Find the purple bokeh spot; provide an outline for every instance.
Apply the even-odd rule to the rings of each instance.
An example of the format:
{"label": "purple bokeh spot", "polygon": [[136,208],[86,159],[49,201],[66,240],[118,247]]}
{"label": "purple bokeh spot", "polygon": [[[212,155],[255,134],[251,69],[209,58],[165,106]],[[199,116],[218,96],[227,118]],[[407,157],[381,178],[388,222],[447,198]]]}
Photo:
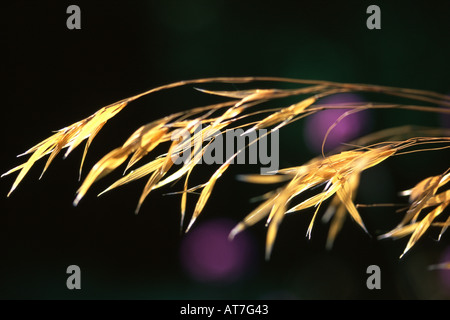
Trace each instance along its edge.
{"label": "purple bokeh spot", "polygon": [[[324,150],[329,151],[337,147],[342,143],[348,142],[356,138],[369,130],[371,123],[370,110],[362,110],[344,117],[330,132],[327,138]],[[306,123],[304,136],[307,144],[312,151],[320,153],[322,149],[322,144],[328,130],[339,118],[343,114],[352,109],[327,109],[312,115],[306,119]],[[345,103],[353,104],[358,103],[364,103],[364,101],[359,95],[347,93],[341,93],[320,100],[320,104],[339,105],[345,107]]]}
{"label": "purple bokeh spot", "polygon": [[[439,275],[441,282],[442,285],[446,291],[450,293],[450,270],[448,269],[440,269],[439,271]],[[442,255],[440,263],[449,263],[450,261],[450,246],[445,249]]]}
{"label": "purple bokeh spot", "polygon": [[240,278],[248,271],[253,259],[252,253],[254,250],[253,242],[249,235],[244,232],[238,235],[232,240],[228,239],[229,233],[236,224],[229,220],[220,219],[201,224],[191,230],[185,238],[181,246],[181,260],[182,264],[189,275],[196,280],[201,281],[232,282]]}

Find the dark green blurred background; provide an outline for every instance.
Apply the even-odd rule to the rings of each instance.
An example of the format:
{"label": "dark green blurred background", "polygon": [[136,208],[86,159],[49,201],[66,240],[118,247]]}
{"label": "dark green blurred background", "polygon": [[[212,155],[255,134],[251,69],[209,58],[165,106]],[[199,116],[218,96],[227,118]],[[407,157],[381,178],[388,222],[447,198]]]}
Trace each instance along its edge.
{"label": "dark green blurred background", "polygon": [[[188,79],[221,76],[275,76],[377,84],[450,92],[450,26],[448,1],[274,1],[195,1],[11,1],[3,11],[5,22],[2,47],[8,58],[2,62],[7,100],[2,103],[2,173],[22,162],[14,157],[48,136],[51,132],[84,118],[105,105],[162,84]],[[2,254],[0,266],[0,298],[35,299],[188,299],[192,298],[239,299],[280,298],[309,299],[449,299],[450,287],[443,286],[442,273],[427,270],[428,265],[439,262],[449,243],[447,233],[439,243],[434,233],[426,237],[402,260],[398,259],[406,243],[405,239],[396,241],[375,241],[348,220],[332,251],[324,250],[327,226],[318,224],[310,242],[304,238],[312,213],[288,217],[281,226],[271,261],[264,261],[265,228],[260,224],[249,230],[255,252],[251,268],[235,282],[201,282],[192,278],[181,263],[180,248],[185,236],[179,236],[179,196],[162,196],[171,189],[159,190],[149,196],[138,216],[133,213],[144,182],[135,183],[97,199],[95,195],[117,178],[119,173],[97,184],[76,209],[71,204],[78,186],[78,169],[82,153],[81,148],[64,161],[59,156],[41,181],[37,181],[44,162],[39,162],[9,199],[5,198],[15,176],[1,178],[0,246]],[[85,164],[86,171],[105,153],[118,146],[139,126],[173,112],[222,100],[204,95],[190,87],[146,97],[132,104],[106,126],[94,141]],[[449,152],[440,151],[396,158],[364,173],[359,198],[362,203],[399,201],[395,193],[430,175],[440,174],[448,168]],[[198,225],[221,218],[239,221],[255,206],[247,200],[270,189],[237,182],[234,176],[252,169],[237,165],[220,179]],[[305,147],[301,121],[281,133],[282,166],[299,165],[315,155]],[[372,113],[372,130],[396,125],[411,124],[440,126],[443,121],[435,114],[390,111]],[[392,208],[361,211],[369,231],[376,235],[394,226],[400,217]],[[66,287],[66,267],[73,263],[82,269],[82,291],[69,291]],[[371,291],[366,288],[366,268],[372,264],[380,265],[382,275],[382,290]],[[66,9],[69,4],[81,6],[82,30],[68,30]],[[372,3],[381,7],[381,30],[368,30],[366,9]],[[204,182],[210,172],[198,170],[193,181]],[[221,90],[236,90],[245,86],[223,85]]]}

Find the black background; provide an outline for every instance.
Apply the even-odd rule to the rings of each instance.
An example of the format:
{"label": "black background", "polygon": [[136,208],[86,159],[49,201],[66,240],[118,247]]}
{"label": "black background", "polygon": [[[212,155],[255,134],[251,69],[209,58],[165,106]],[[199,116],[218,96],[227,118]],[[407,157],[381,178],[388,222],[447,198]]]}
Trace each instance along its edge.
{"label": "black background", "polygon": [[[189,79],[219,76],[275,76],[377,84],[424,89],[448,94],[450,81],[449,1],[373,1],[280,1],[262,3],[258,1],[197,1],[165,1],[10,1],[3,10],[2,47],[7,56],[2,65],[6,100],[2,103],[1,168],[3,173],[22,162],[15,157],[57,130],[86,117],[105,105],[162,84]],[[283,224],[270,261],[264,261],[265,228],[259,224],[249,231],[256,241],[254,268],[246,277],[232,284],[195,282],[180,265],[179,197],[163,195],[168,189],[151,193],[138,216],[133,214],[143,183],[135,183],[99,198],[94,196],[119,175],[96,185],[76,209],[71,205],[78,186],[78,170],[83,148],[79,147],[65,161],[59,155],[41,180],[37,181],[44,162],[37,163],[10,198],[5,198],[14,180],[14,174],[0,179],[1,208],[0,219],[0,297],[8,299],[237,299],[288,298],[313,299],[438,299],[450,297],[439,283],[438,273],[427,271],[427,266],[438,261],[448,239],[448,234],[438,243],[428,236],[406,257],[398,260],[406,241],[378,241],[367,236],[352,223],[346,224],[332,251],[325,251],[326,226],[319,227],[309,243],[304,236],[311,215],[293,216]],[[143,98],[129,106],[107,124],[94,141],[86,159],[84,175],[102,155],[121,144],[138,126],[173,112],[217,101],[188,87]],[[448,166],[448,151],[395,159],[382,167],[388,185],[377,185],[378,168],[371,171],[362,187],[367,199],[395,202],[395,198],[383,198],[383,190],[398,192],[427,176],[442,173]],[[245,171],[246,167],[238,167],[222,177],[198,223],[222,217],[238,221],[254,207],[247,200],[267,190],[237,182],[233,175]],[[374,115],[374,129],[400,124],[440,125],[438,116],[413,113],[381,112]],[[298,165],[314,155],[304,147],[299,125],[288,129],[281,146],[287,153],[281,166]],[[392,227],[398,217],[390,210],[373,210],[362,215],[371,231]],[[82,268],[82,290],[72,292],[66,288],[66,268],[73,263]],[[367,265],[378,264],[382,271],[382,290],[370,291],[365,286]],[[369,4],[379,4],[382,14],[382,30],[368,30],[366,9]],[[81,9],[81,30],[67,30],[66,7],[76,3]],[[208,178],[208,173],[199,171],[199,182]],[[240,87],[223,85],[223,90],[234,90]]]}

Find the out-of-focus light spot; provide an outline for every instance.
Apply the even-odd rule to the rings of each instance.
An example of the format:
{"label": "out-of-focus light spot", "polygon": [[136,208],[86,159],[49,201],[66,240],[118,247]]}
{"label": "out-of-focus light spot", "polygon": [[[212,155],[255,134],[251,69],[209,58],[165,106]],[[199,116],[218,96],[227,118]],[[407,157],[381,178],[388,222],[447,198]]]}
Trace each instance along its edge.
{"label": "out-of-focus light spot", "polygon": [[229,233],[236,224],[229,220],[220,219],[204,223],[191,230],[185,238],[181,246],[181,262],[188,274],[195,280],[206,282],[232,282],[240,278],[246,274],[254,261],[254,257],[253,253],[255,249],[252,239],[245,231],[238,235],[232,240],[228,239]]}
{"label": "out-of-focus light spot", "polygon": [[[370,110],[362,110],[347,116],[340,120],[330,132],[327,138],[324,150],[329,151],[343,143],[348,142],[356,138],[362,134],[368,132],[371,122]],[[307,144],[312,151],[320,153],[322,149],[322,144],[328,130],[343,114],[352,109],[330,109],[321,111],[306,118],[306,123],[304,135]],[[345,103],[352,104],[365,102],[358,94],[342,93],[325,98],[320,101],[320,104],[337,105],[341,105],[345,108]]]}
{"label": "out-of-focus light spot", "polygon": [[[448,292],[450,295],[450,270],[448,269],[440,269],[439,272],[439,276],[441,280],[441,284],[447,293]],[[450,246],[445,249],[444,251],[440,262],[443,263],[449,263],[450,261]]]}

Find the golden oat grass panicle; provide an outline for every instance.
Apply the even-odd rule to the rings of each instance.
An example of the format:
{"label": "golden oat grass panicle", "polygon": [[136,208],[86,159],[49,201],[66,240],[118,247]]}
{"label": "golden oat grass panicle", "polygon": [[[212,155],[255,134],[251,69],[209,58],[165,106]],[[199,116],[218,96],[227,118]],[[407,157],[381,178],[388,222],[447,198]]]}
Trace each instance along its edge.
{"label": "golden oat grass panicle", "polygon": [[[22,154],[30,156],[27,161],[4,173],[2,177],[18,172],[8,196],[15,190],[37,161],[47,156],[42,175],[58,154],[65,148],[64,158],[86,140],[79,170],[80,179],[85,157],[93,140],[110,119],[116,116],[136,99],[163,90],[174,90],[178,87],[189,86],[203,93],[225,100],[219,103],[182,110],[159,119],[150,119],[114,149],[97,161],[84,178],[72,204],[77,205],[95,182],[124,165],[124,175],[104,190],[101,194],[140,179],[147,181],[137,204],[136,213],[140,211],[145,200],[152,191],[183,179],[182,190],[171,192],[180,196],[181,230],[186,217],[187,197],[197,193],[198,199],[185,231],[190,230],[203,211],[221,177],[233,164],[241,149],[225,160],[204,183],[195,186],[189,185],[189,179],[205,153],[221,132],[243,128],[245,134],[267,128],[267,136],[282,129],[287,125],[325,110],[340,109],[346,110],[329,128],[322,145],[322,152],[314,158],[297,166],[282,168],[270,175],[239,175],[239,180],[252,184],[278,184],[276,188],[261,197],[261,203],[230,231],[230,240],[245,229],[264,220],[267,227],[266,258],[270,258],[280,224],[292,214],[311,214],[310,224],[306,228],[306,237],[310,238],[318,217],[330,224],[325,247],[331,249],[348,216],[364,233],[369,233],[355,199],[363,171],[396,157],[415,152],[439,151],[449,147],[450,139],[449,131],[443,128],[420,128],[406,125],[370,133],[334,150],[325,152],[325,143],[335,127],[347,116],[366,110],[394,109],[445,114],[450,114],[450,96],[430,91],[365,84],[270,77],[217,77],[175,82],[158,87],[100,108],[97,112],[58,131]],[[409,204],[400,223],[393,229],[379,236],[378,239],[410,237],[402,256],[417,243],[430,228],[440,228],[439,240],[450,225],[449,209],[450,197],[448,186],[450,174],[449,170],[426,177],[400,195],[408,197]],[[335,104],[324,104],[322,99],[341,93],[359,93],[363,92],[409,102],[403,104],[370,102]],[[207,89],[210,84],[250,85],[250,89],[229,91]],[[175,163],[189,150],[193,152],[181,163]],[[167,151],[162,154],[154,152],[162,147]],[[311,196],[297,200],[306,194]],[[446,215],[448,219],[438,219]]]}

